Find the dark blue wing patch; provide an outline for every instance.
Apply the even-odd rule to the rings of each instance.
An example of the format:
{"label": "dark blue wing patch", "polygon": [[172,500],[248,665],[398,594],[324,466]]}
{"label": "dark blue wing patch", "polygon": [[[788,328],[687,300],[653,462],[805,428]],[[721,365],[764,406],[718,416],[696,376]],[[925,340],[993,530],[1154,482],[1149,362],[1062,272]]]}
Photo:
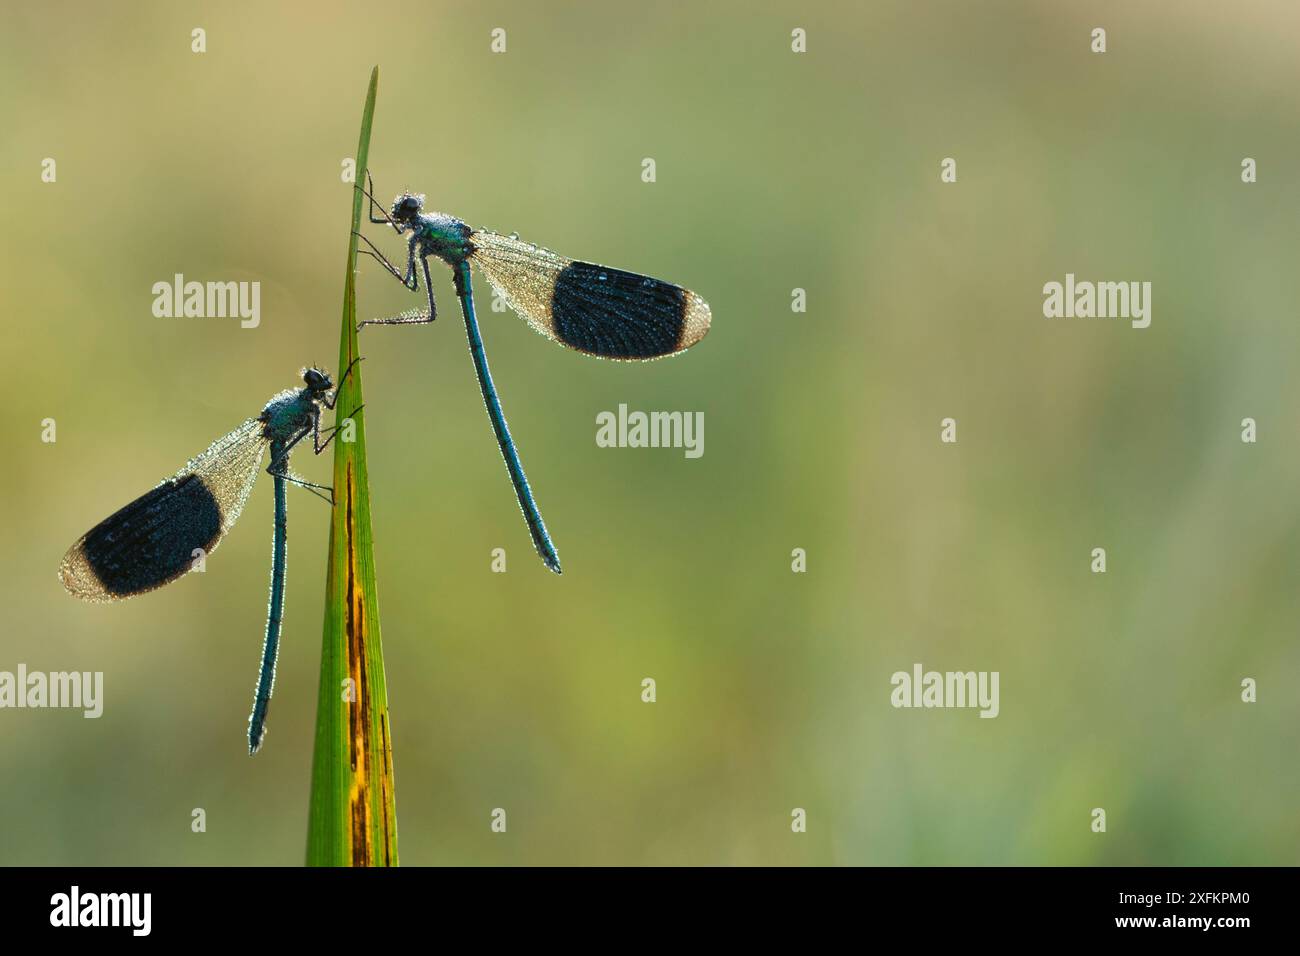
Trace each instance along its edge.
{"label": "dark blue wing patch", "polygon": [[550,311],[556,338],[566,345],[592,354],[609,358],[644,359],[671,354],[682,349],[689,293],[681,287],[642,275],[591,263],[573,261],[558,274],[553,291]]}
{"label": "dark blue wing patch", "polygon": [[169,480],[127,505],[91,529],[79,545],[84,560],[108,598],[122,598],[148,591],[174,580],[191,569],[194,549],[210,552],[222,534],[222,517],[220,505],[201,477],[191,474]]}

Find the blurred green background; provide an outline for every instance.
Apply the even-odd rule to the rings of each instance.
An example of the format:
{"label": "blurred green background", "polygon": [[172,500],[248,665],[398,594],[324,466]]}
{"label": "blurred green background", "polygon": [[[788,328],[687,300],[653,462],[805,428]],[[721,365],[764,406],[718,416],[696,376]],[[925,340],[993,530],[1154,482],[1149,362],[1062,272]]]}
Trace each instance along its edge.
{"label": "blurred green background", "polygon": [[[105,671],[105,715],[95,722],[70,711],[0,711],[0,862],[7,864],[299,864],[303,858],[323,601],[326,506],[291,492],[286,624],[267,746],[250,760],[243,740],[264,629],[272,499],[266,479],[205,573],[119,606],[85,606],[63,593],[54,571],[71,541],[296,382],[304,363],[335,364],[349,203],[340,163],[352,154],[370,65],[382,66],[371,163],[384,198],[406,186],[429,193],[429,206],[577,257],[650,273],[699,290],[714,308],[712,333],[684,357],[639,366],[594,361],[544,342],[516,317],[480,307],[492,370],[566,573],[554,578],[534,556],[481,405],[447,270],[435,274],[441,317],[434,327],[364,332],[368,443],[404,864],[1296,864],[1297,796],[1300,337],[1295,309],[1300,138],[1300,11],[1291,3],[1167,3],[809,3],[7,4],[0,42],[0,154],[6,227],[0,235],[3,636],[0,669]],[[912,666],[1001,671],[1001,715],[892,709],[889,677]],[[1153,282],[1153,325],[1043,319],[1041,287],[1065,276]],[[596,447],[595,414],[618,407],[705,412],[705,454]],[[152,316],[152,283],[187,279],[261,281],[262,324]],[[387,316],[420,303],[363,259],[359,312]],[[297,455],[299,473],[328,481],[328,461]],[[1108,548],[1109,573],[1089,574],[1089,550]],[[960,422],[956,447],[937,440],[945,416]],[[1092,27],[1108,29],[1109,53],[1089,52]],[[1258,159],[1259,183],[1240,183],[1242,157]],[[1259,680],[1258,704],[1238,701],[1245,676]],[[1259,444],[1239,441],[1245,416],[1259,420]],[[1090,833],[1089,810],[1107,809],[1108,833]],[[808,833],[790,833],[791,808],[808,810]],[[489,573],[494,547],[508,550],[508,574]],[[489,831],[492,808],[508,810],[508,834]],[[790,573],[793,547],[808,549],[808,573]],[[640,703],[642,678],[658,680],[658,703]],[[507,54],[489,52],[492,28],[507,29]],[[938,180],[946,156],[958,159],[958,184]],[[808,30],[808,53],[790,52],[792,28]],[[807,314],[791,313],[792,288],[807,289]],[[57,183],[40,182],[42,158],[57,159]],[[192,28],[207,30],[207,53],[190,52]],[[657,160],[657,183],[640,181],[642,158]],[[207,833],[190,832],[194,807],[207,810]],[[40,442],[45,417],[57,419],[57,443]]]}

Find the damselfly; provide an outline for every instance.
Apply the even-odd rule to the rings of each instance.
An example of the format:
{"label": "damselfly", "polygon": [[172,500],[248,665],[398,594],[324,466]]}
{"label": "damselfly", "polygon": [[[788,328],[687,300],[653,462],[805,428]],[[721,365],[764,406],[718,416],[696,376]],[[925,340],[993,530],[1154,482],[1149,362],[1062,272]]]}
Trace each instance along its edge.
{"label": "damselfly", "polygon": [[315,454],[320,454],[338,433],[338,424],[327,429],[328,437],[321,441],[320,409],[334,409],[337,394],[328,375],[317,368],[303,370],[304,388],[285,390],[272,398],[256,418],[249,419],[188,462],[180,471],[92,528],[69,549],[60,566],[60,581],[73,596],[92,602],[117,602],[155,589],[201,567],[240,515],[257,476],[264,453],[269,449],[270,461],[267,471],[274,479],[275,504],[269,609],[262,658],[248,730],[249,753],[257,753],[264,737],[266,716],[273,690],[284,599],[287,534],[286,484],[295,483],[332,502],[332,489],[300,479],[289,472],[289,455],[295,446],[310,434]]}
{"label": "damselfly", "polygon": [[409,230],[407,267],[403,274],[369,239],[357,233],[369,248],[360,250],[380,262],[391,275],[412,291],[418,291],[417,259],[424,279],[429,311],[361,322],[359,326],[425,324],[437,318],[428,260],[433,255],[452,267],[477,378],[496,438],[536,550],[548,568],[560,574],[560,561],[526,477],[489,370],[474,307],[470,263],[477,266],[497,294],[538,332],[565,346],[593,356],[621,360],[648,360],[679,353],[699,341],[709,329],[712,312],[703,297],[679,286],[639,274],[567,258],[509,235],[474,229],[448,214],[423,212],[424,196],[405,192],[398,196],[387,214],[374,198],[373,184],[367,171],[370,222],[390,225],[400,236]]}

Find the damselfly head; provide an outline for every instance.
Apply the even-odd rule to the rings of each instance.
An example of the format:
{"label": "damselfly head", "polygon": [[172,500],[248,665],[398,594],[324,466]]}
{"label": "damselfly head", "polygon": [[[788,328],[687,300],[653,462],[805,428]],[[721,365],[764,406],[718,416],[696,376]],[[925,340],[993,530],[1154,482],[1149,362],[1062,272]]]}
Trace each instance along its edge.
{"label": "damselfly head", "polygon": [[424,203],[424,195],[405,192],[396,198],[390,212],[390,217],[400,225],[412,225],[420,214]]}
{"label": "damselfly head", "polygon": [[306,368],[303,373],[303,378],[308,390],[319,395],[327,392],[334,386],[327,372],[314,368]]}

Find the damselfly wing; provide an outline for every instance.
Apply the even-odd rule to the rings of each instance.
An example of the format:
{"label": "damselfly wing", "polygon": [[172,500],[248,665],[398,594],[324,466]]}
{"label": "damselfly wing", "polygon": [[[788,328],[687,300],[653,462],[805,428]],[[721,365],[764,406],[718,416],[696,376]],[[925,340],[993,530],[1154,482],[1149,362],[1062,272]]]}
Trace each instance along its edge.
{"label": "damselfly wing", "polygon": [[678,354],[701,340],[710,328],[711,307],[699,294],[662,280],[593,263],[573,260],[515,237],[477,229],[469,234],[469,260],[479,269],[497,294],[538,332],[563,345],[593,356],[622,360],[647,360]]}
{"label": "damselfly wing", "polygon": [[69,549],[60,566],[60,578],[65,588],[76,597],[93,602],[118,601],[151,591],[184,575],[215,550],[237,520],[253,487],[268,440],[263,435],[260,421],[249,419],[189,461],[180,471],[92,528]]}

